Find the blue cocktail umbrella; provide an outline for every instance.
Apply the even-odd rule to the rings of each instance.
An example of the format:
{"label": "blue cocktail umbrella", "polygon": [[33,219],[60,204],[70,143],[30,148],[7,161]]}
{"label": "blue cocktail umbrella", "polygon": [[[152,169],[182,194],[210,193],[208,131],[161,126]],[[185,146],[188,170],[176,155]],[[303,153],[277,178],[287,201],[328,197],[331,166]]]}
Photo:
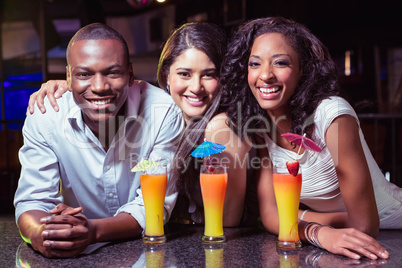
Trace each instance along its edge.
{"label": "blue cocktail umbrella", "polygon": [[216,154],[223,151],[226,147],[223,145],[206,141],[206,139],[204,139],[204,142],[199,145],[191,154],[191,156],[200,158],[215,154]]}

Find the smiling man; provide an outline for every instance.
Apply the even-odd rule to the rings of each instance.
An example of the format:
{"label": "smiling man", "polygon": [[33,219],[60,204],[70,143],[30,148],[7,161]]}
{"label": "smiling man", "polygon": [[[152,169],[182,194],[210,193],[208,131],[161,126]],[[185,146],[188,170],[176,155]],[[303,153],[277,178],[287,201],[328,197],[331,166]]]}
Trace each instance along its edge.
{"label": "smiling man", "polygon": [[[140,189],[139,174],[130,172],[131,168],[144,157],[161,162],[170,163],[176,148],[176,141],[183,128],[183,121],[181,114],[168,94],[162,90],[142,81],[135,81],[126,43],[121,35],[114,30],[102,24],[96,23],[87,26],[78,31],[71,40],[67,49],[67,81],[71,92],[63,95],[59,102],[60,112],[50,111],[46,114],[36,113],[27,116],[23,130],[24,144],[19,153],[22,168],[18,188],[15,195],[16,219],[23,239],[31,244],[33,248],[47,257],[72,257],[84,252],[88,252],[108,241],[132,239],[140,236],[145,224],[145,213]],[[176,193],[169,186],[165,201],[165,222],[168,220],[176,199]],[[48,100],[45,106],[50,107]]]}

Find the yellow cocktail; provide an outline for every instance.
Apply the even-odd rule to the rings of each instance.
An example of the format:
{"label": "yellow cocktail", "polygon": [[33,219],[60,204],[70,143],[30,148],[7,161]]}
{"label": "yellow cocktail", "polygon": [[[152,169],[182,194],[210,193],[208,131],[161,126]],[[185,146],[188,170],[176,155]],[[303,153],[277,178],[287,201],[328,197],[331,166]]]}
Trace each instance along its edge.
{"label": "yellow cocktail", "polygon": [[298,233],[298,212],[300,197],[302,178],[301,172],[295,176],[288,173],[273,173],[273,183],[278,211],[279,221],[279,232],[277,246],[279,248],[284,248],[295,249],[301,247],[301,244]]}
{"label": "yellow cocktail", "polygon": [[203,241],[207,243],[218,243],[226,241],[223,231],[223,209],[228,177],[226,171],[226,167],[220,166],[208,166],[202,165],[201,167],[200,180],[204,209],[205,227]]}
{"label": "yellow cocktail", "polygon": [[151,174],[140,174],[140,181],[142,193],[145,209],[145,233],[143,239],[144,243],[162,243],[166,241],[166,238],[164,234],[164,223],[163,219],[164,211],[164,204],[167,184],[167,180],[166,167],[161,173]]}

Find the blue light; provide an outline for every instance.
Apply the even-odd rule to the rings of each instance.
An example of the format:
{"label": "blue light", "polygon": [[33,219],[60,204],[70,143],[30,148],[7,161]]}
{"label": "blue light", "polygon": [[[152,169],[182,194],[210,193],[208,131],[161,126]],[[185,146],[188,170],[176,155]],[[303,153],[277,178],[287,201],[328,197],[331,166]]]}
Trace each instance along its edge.
{"label": "blue light", "polygon": [[[5,114],[4,116],[5,120],[21,121],[25,120],[27,107],[29,98],[31,94],[39,89],[42,81],[43,76],[41,72],[36,72],[38,73],[24,74],[20,75],[8,76],[3,83],[4,91],[4,102]],[[16,123],[8,123],[7,125],[9,129],[21,129],[23,124]],[[1,110],[1,103],[0,108]]]}
{"label": "blue light", "polygon": [[380,79],[382,80],[386,78],[387,72],[385,71],[381,71]]}
{"label": "blue light", "polygon": [[26,111],[28,104],[29,96],[34,92],[40,88],[28,88],[30,89],[25,89],[9,91],[5,91],[4,97],[5,103],[5,119],[8,120],[24,120],[26,116]]}
{"label": "blue light", "polygon": [[11,81],[42,81],[43,77],[42,72],[38,72],[38,73],[25,74],[21,75],[8,76],[6,79],[6,80]]}

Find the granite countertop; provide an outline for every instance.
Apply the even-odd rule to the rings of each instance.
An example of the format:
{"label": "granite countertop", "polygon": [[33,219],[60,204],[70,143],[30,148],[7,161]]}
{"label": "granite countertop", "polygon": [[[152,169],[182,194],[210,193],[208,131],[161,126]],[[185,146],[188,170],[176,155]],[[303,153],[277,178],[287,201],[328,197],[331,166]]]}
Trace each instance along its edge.
{"label": "granite countertop", "polygon": [[373,261],[365,258],[358,261],[341,256],[335,255],[309,245],[304,245],[300,250],[285,254],[276,250],[276,237],[264,230],[256,228],[225,228],[224,232],[227,238],[227,242],[223,244],[214,246],[208,246],[202,243],[203,226],[170,224],[164,228],[167,235],[167,243],[154,246],[147,246],[143,244],[141,239],[107,245],[88,255],[83,255],[70,259],[48,259],[37,253],[21,239],[14,221],[3,219],[0,223],[0,255],[0,267],[39,267],[43,268],[50,267],[146,267],[255,267],[347,267],[351,266],[360,267],[402,267],[402,230],[382,230],[377,240],[390,252],[390,259]]}

